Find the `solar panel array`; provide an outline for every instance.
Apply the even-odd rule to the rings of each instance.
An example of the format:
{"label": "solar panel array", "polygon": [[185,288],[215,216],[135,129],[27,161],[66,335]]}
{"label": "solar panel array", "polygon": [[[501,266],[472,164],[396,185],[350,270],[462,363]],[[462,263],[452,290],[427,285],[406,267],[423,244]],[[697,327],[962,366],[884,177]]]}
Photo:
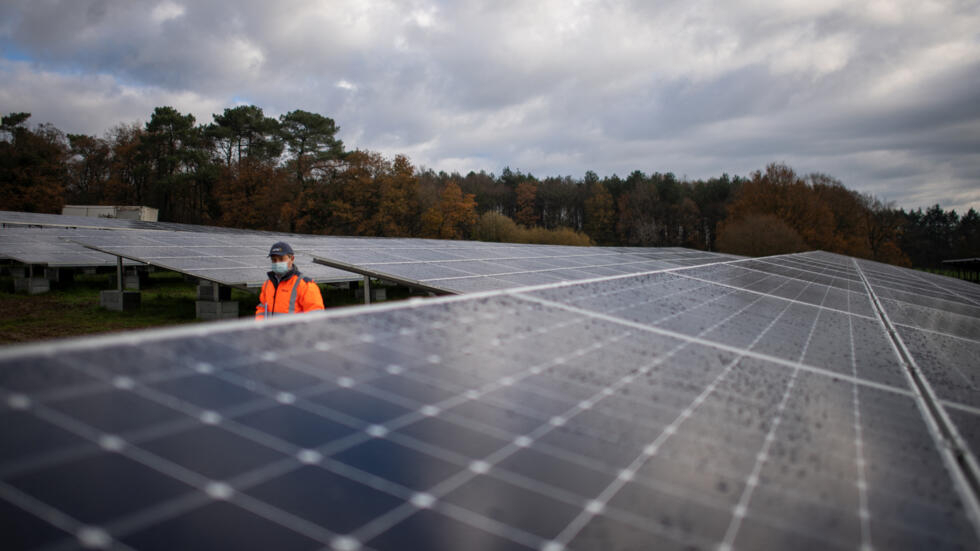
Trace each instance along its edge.
{"label": "solar panel array", "polygon": [[[0,211],[0,224],[72,228],[75,236],[66,239],[95,251],[161,267],[227,285],[256,287],[264,282],[268,268],[267,250],[274,241],[288,241],[298,254],[297,262],[304,275],[322,283],[357,280],[355,273],[438,292],[457,293],[495,290],[540,284],[642,272],[729,260],[737,257],[678,248],[581,247],[474,242],[405,238],[358,238],[281,234],[182,224]],[[52,263],[74,261],[82,251],[69,242],[49,249]],[[91,231],[98,229],[127,231]],[[4,229],[9,234],[19,230]],[[104,256],[99,263],[108,263]]]}
{"label": "solar panel array", "polygon": [[[52,267],[84,267],[117,266],[117,256],[98,252],[70,241],[98,231],[42,228],[5,228],[0,231],[0,257],[31,265],[46,265]],[[126,259],[125,265],[143,264]]]}
{"label": "solar panel array", "polygon": [[729,260],[734,256],[677,248],[656,248],[584,247],[419,240],[387,240],[375,239],[351,243],[315,242],[308,245],[316,262],[337,268],[421,288],[452,293],[476,292],[643,272]]}
{"label": "solar panel array", "polygon": [[[195,232],[128,231],[124,232],[104,232],[74,239],[76,243],[97,251],[146,263],[225,285],[259,287],[267,278],[269,267],[268,251],[273,243],[284,238],[276,235],[264,236]],[[312,257],[297,250],[296,265],[303,275],[321,283],[355,281],[361,278],[353,274],[314,263]]]}
{"label": "solar panel array", "polygon": [[231,322],[0,351],[0,451],[0,503],[4,548],[241,549],[785,549],[975,549],[980,548],[975,459],[979,414],[976,404],[977,290],[950,280],[825,253],[807,253],[512,290],[309,314],[265,323]]}
{"label": "solar panel array", "polygon": [[11,211],[0,211],[0,226],[20,227],[27,226],[87,229],[133,230],[154,230],[244,234],[249,235],[268,235],[268,232],[211,226],[165,222],[156,222],[126,219],[35,213]]}

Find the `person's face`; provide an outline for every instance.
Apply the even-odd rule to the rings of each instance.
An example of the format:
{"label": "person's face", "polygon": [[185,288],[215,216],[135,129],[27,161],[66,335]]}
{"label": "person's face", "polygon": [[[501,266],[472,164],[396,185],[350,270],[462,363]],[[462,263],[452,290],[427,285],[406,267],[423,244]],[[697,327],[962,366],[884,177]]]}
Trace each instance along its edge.
{"label": "person's face", "polygon": [[271,262],[283,262],[283,261],[287,262],[288,269],[292,269],[294,260],[294,255],[271,255]]}

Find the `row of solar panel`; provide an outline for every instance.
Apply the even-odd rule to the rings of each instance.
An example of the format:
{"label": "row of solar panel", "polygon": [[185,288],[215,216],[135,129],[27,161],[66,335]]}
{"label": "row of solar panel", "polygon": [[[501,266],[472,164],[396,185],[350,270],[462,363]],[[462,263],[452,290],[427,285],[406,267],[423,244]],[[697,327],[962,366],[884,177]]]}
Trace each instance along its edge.
{"label": "row of solar panel", "polygon": [[[348,238],[267,234],[218,234],[202,232],[133,230],[127,231],[104,231],[89,229],[60,229],[44,230],[35,228],[28,230],[4,230],[0,243],[0,254],[27,264],[70,265],[80,258],[95,257],[92,264],[103,265],[114,264],[116,257],[146,263],[228,285],[260,287],[268,269],[267,250],[273,241],[287,239],[298,253],[297,263],[304,274],[319,282],[349,281],[358,279],[357,273],[447,292],[464,292],[507,288],[559,281],[578,280],[616,274],[637,273],[694,264],[702,264],[732,257],[683,249],[597,248],[444,241],[421,239]],[[60,217],[53,215],[34,215],[38,221],[54,225]],[[31,218],[23,216],[4,217],[12,213],[0,213],[0,223]]]}
{"label": "row of solar panel", "polygon": [[[977,369],[980,293],[947,279],[822,252],[754,260],[723,260],[704,266],[534,288],[305,316],[266,324],[239,322],[0,352],[0,388],[3,392],[0,509],[9,520],[4,540],[13,548],[66,545],[163,548],[504,549],[790,548],[973,549],[978,547],[977,495],[954,456],[973,458],[980,450]],[[951,450],[908,368],[918,368],[968,448]]]}

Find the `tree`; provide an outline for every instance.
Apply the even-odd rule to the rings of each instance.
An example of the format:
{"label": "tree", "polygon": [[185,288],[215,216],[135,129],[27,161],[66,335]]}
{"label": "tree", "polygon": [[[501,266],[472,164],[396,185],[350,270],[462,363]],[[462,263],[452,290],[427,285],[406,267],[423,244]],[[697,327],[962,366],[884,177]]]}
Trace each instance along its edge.
{"label": "tree", "polygon": [[0,210],[52,213],[60,213],[64,200],[68,146],[64,135],[52,125],[41,125],[31,131],[26,125],[30,113],[13,113],[4,117],[0,129],[0,180]]}
{"label": "tree", "polygon": [[800,235],[788,224],[778,217],[770,214],[759,214],[736,220],[726,220],[720,227],[717,242],[719,251],[732,254],[751,256],[765,256],[777,254],[793,253],[806,250],[806,244]]}
{"label": "tree", "polygon": [[862,213],[863,228],[858,234],[864,236],[867,241],[867,248],[870,252],[870,257],[875,260],[901,265],[906,265],[910,262],[908,258],[897,246],[898,237],[901,230],[902,218],[900,213],[894,210],[893,206],[885,203],[872,195],[861,195],[860,199],[862,207]]}
{"label": "tree", "polygon": [[956,245],[955,256],[958,258],[980,258],[980,215],[975,209],[971,208],[961,217],[955,232]]}
{"label": "tree", "polygon": [[418,223],[420,212],[418,197],[418,182],[413,166],[405,155],[397,155],[393,163],[386,166],[384,171],[378,175],[380,179],[379,200],[376,218],[373,225],[377,228],[377,235],[389,237],[408,237],[416,234],[419,230]]}
{"label": "tree", "polygon": [[792,169],[782,164],[769,164],[764,172],[758,171],[753,174],[751,179],[743,183],[729,209],[729,216],[734,220],[742,220],[750,216],[767,214],[774,216],[793,228],[798,235],[812,248],[838,252],[834,215],[828,206],[815,195],[803,179],[798,177]]}
{"label": "tree", "polygon": [[109,144],[106,140],[85,135],[75,134],[68,134],[69,156],[66,164],[67,174],[66,197],[68,202],[74,204],[99,204],[107,198],[107,192],[106,188],[111,172],[111,149]]}
{"label": "tree", "polygon": [[737,177],[731,178],[724,173],[721,177],[695,182],[692,187],[692,198],[699,208],[701,231],[703,238],[703,248],[714,251],[718,224],[727,217],[727,206],[740,186],[741,179]]}
{"label": "tree", "polygon": [[190,114],[183,115],[173,107],[157,107],[145,127],[145,133],[140,143],[141,156],[147,163],[150,175],[148,204],[159,209],[161,219],[182,222],[202,222],[200,199],[202,193],[198,186],[208,186],[209,182],[198,179],[198,172],[209,160],[204,144],[203,129],[195,127],[195,117]]}
{"label": "tree", "polygon": [[150,170],[141,154],[141,145],[145,132],[139,124],[134,123],[127,125],[118,125],[110,131],[108,141],[110,145],[110,170],[109,179],[106,185],[106,196],[102,202],[110,204],[146,205],[144,198],[150,174]]}
{"label": "tree", "polygon": [[222,115],[213,114],[214,123],[207,127],[207,132],[221,152],[227,166],[231,166],[233,162],[240,164],[258,164],[275,161],[282,152],[283,145],[278,133],[279,125],[276,119],[266,117],[260,107],[251,105],[225,109]]}
{"label": "tree", "polygon": [[380,175],[385,172],[384,160],[379,153],[358,150],[349,153],[346,157],[343,167],[330,182],[329,201],[329,219],[327,231],[334,234],[376,236],[380,235],[380,229],[377,225],[377,212],[380,199]]}
{"label": "tree", "polygon": [[325,163],[342,158],[344,153],[342,141],[334,137],[339,130],[333,119],[317,114],[301,110],[295,110],[279,117],[279,134],[289,153],[295,179],[302,185],[311,177],[311,172]]}
{"label": "tree", "polygon": [[585,215],[584,231],[591,239],[600,244],[609,244],[614,237],[615,210],[612,196],[594,173],[590,171],[586,173],[586,180],[589,192],[589,196],[584,205]]}
{"label": "tree", "polygon": [[532,181],[523,181],[516,187],[516,197],[517,211],[515,215],[515,222],[526,227],[531,227],[537,224],[538,218],[535,206],[537,187]]}
{"label": "tree", "polygon": [[471,228],[477,221],[476,202],[473,194],[464,194],[459,186],[455,182],[449,181],[444,188],[439,203],[425,211],[422,217],[422,236],[446,239],[463,239]]}
{"label": "tree", "polygon": [[232,227],[274,231],[288,231],[294,215],[291,209],[289,188],[284,173],[267,164],[260,164],[245,170],[234,167],[221,171],[215,186],[215,193],[221,214],[219,220],[221,225]]}
{"label": "tree", "polygon": [[630,192],[622,194],[618,200],[618,219],[616,225],[617,236],[619,243],[637,246],[654,246],[660,244],[661,233],[659,220],[656,215],[659,210],[659,194],[654,184],[644,178],[634,178],[638,173],[634,173],[628,180],[633,188]]}
{"label": "tree", "polygon": [[551,229],[566,227],[581,231],[583,227],[585,188],[569,176],[545,178],[537,186],[537,204],[540,205],[541,225],[546,228]]}
{"label": "tree", "polygon": [[701,244],[703,237],[701,233],[700,220],[700,212],[695,202],[690,197],[684,197],[679,204],[674,207],[675,214],[674,219],[676,223],[677,233],[673,243],[687,247],[695,247]]}

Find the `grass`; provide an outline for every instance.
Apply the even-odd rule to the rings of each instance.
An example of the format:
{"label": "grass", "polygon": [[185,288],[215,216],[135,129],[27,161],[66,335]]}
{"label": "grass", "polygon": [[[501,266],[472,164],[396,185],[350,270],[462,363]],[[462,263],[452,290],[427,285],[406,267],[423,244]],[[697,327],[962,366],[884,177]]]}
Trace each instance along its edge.
{"label": "grass", "polygon": [[936,274],[978,283],[980,283],[980,273],[973,271],[951,269],[941,268],[918,268],[921,270]]}
{"label": "grass", "polygon": [[[196,283],[186,280],[181,274],[165,271],[156,271],[149,274],[141,289],[141,304],[138,310],[124,312],[110,311],[99,306],[99,291],[116,289],[115,274],[76,274],[72,283],[52,283],[52,291],[34,296],[14,292],[13,277],[0,277],[0,308],[5,314],[0,320],[0,345],[31,342],[60,338],[204,322],[195,318]],[[362,304],[364,299],[357,299],[351,291],[320,285],[326,308]],[[259,294],[232,288],[231,300],[239,301],[239,317],[253,318]],[[408,298],[408,289],[387,287],[388,301]]]}

